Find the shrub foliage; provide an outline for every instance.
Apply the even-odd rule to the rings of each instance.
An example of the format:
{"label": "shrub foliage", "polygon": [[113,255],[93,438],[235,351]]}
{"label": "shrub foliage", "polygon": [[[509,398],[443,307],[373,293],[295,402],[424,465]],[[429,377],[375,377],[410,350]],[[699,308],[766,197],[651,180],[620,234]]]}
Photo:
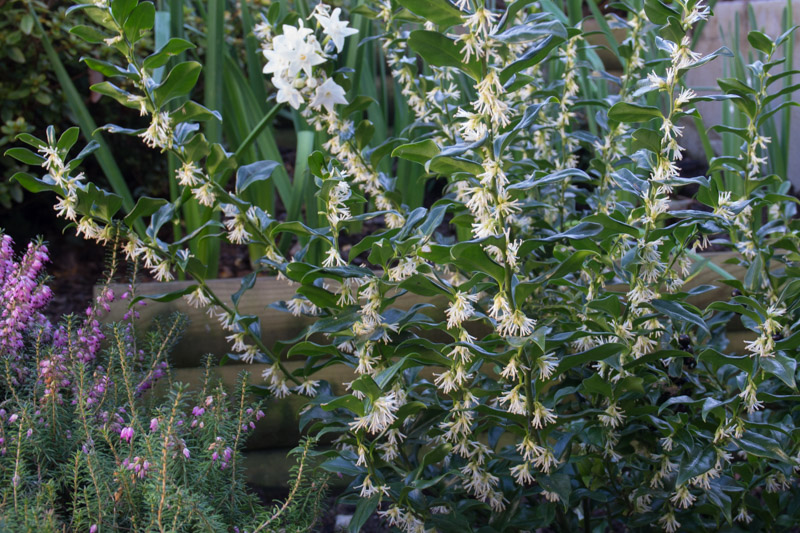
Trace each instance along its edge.
{"label": "shrub foliage", "polygon": [[[406,531],[509,531],[551,526],[565,531],[611,527],[716,530],[726,527],[782,528],[797,522],[796,368],[800,298],[796,204],[785,181],[766,173],[764,121],[791,106],[792,72],[779,55],[792,30],[774,39],[753,31],[749,38],[759,55],[745,80],[720,80],[721,94],[701,96],[684,84],[685,75],[727,51],[701,56],[692,50],[692,29],[712,14],[700,1],[622,1],[614,15],[595,17],[624,68],[617,75],[606,72],[581,23],[580,3],[570,2],[566,13],[549,1],[518,0],[497,11],[482,1],[386,0],[358,6],[351,14],[377,26],[394,93],[416,121],[384,142],[373,144],[373,101],[347,92],[356,73],[337,69],[338,54],[357,44],[340,10],[319,4],[306,19],[274,7],[253,30],[261,42],[277,108],[290,106],[318,132],[317,151],[306,161],[316,195],[304,206],[325,216],[317,227],[282,219],[247,200],[246,188],[270,177],[280,161],[238,165],[237,155],[206,139],[197,122],[218,120],[215,113],[188,99],[176,109],[167,104],[190,94],[202,67],[193,61],[178,63],[156,83],[154,72],[192,44],[174,38],[157,51],[136,44],[153,27],[153,4],[131,0],[85,5],[99,25],[80,32],[121,52],[118,63],[93,65],[111,79],[93,89],[141,112],[149,121],[140,130],[106,129],[140,137],[147,145],[178,157],[181,195],[174,200],[141,198],[133,211],[121,216],[119,200],[75,172],[86,152],[67,160],[78,134],[19,137],[39,152],[20,150],[15,154],[47,169],[45,177],[17,176],[31,190],[56,192],[58,212],[76,223],[78,232],[103,242],[120,233],[127,255],[141,258],[157,279],[168,280],[178,270],[197,283],[168,297],[208,307],[231,336],[233,358],[267,363],[266,388],[279,398],[293,392],[312,396],[300,422],[320,434],[339,434],[325,468],[351,475],[360,502],[350,530],[356,530],[376,508],[388,523]],[[205,266],[188,251],[194,235],[168,240],[163,229],[181,218],[181,207],[192,197],[221,215],[203,228],[262,251],[230,302],[222,301],[205,282]],[[316,318],[299,339],[266,346],[258,317],[238,312],[239,299],[259,281],[258,272],[275,272],[296,284],[296,298],[273,306]],[[741,139],[740,151],[710,157],[706,176],[681,175],[685,126],[692,120],[707,141],[697,102],[734,104],[749,118],[746,129],[717,125],[716,130]],[[430,208],[407,209],[390,170],[398,160],[412,161],[445,188]],[[711,243],[726,250],[746,274],[738,280],[696,254]],[[701,268],[715,268],[722,295],[698,307],[691,298],[715,287],[687,284]],[[315,373],[331,365],[352,368],[353,380],[346,385],[321,383]],[[726,329],[738,321],[752,334],[742,355],[729,350]],[[286,357],[308,356],[305,366],[291,370],[284,361]],[[676,193],[693,198],[690,209],[677,207]],[[131,228],[139,218],[150,224],[144,233]],[[626,39],[616,42],[611,27],[626,31]],[[380,229],[359,235],[366,220]]]}

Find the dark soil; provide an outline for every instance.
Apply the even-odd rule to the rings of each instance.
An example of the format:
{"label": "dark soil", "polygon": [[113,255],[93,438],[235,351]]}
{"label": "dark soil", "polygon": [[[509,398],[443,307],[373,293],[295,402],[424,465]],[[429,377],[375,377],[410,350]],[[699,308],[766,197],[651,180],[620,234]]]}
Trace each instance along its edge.
{"label": "dark soil", "polygon": [[[326,498],[324,511],[317,525],[312,532],[317,533],[340,533],[344,530],[336,528],[337,517],[352,516],[355,511],[355,505],[337,504],[337,495],[331,495]],[[270,505],[276,502],[283,501],[287,496],[286,492],[277,491],[266,489],[265,488],[251,485],[249,488],[259,497],[264,505]],[[383,523],[377,514],[373,514],[364,525],[361,530],[362,533],[387,533],[392,530]]]}

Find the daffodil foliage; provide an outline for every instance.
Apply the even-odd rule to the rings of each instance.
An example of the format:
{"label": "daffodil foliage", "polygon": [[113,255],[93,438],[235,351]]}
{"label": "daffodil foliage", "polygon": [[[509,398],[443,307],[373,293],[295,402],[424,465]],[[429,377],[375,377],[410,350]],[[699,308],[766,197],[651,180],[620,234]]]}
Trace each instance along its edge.
{"label": "daffodil foliage", "polygon": [[[359,506],[349,528],[356,531],[375,510],[391,526],[403,531],[518,531],[549,527],[563,531],[774,529],[798,523],[797,366],[800,308],[797,200],[788,195],[789,184],[766,174],[764,120],[793,104],[785,99],[795,88],[781,51],[792,32],[773,38],[751,32],[755,57],[747,79],[720,79],[721,94],[699,94],[685,83],[686,73],[726,54],[724,49],[703,57],[692,49],[692,32],[713,14],[701,1],[622,0],[607,16],[591,5],[599,32],[586,31],[575,8],[564,12],[550,1],[386,0],[361,3],[349,13],[319,3],[306,19],[270,8],[254,32],[263,49],[265,80],[274,88],[275,104],[292,108],[317,132],[317,149],[307,163],[316,196],[304,208],[321,214],[319,227],[277,218],[241,195],[251,183],[268,179],[280,161],[238,165],[235,153],[206,141],[196,121],[219,118],[189,99],[200,65],[181,62],[160,78],[154,72],[192,44],[174,39],[144,57],[136,41],[152,27],[152,5],[134,0],[101,0],[85,7],[102,26],[79,33],[122,52],[121,64],[89,64],[121,85],[103,82],[93,89],[141,111],[150,125],[128,133],[180,160],[177,200],[144,198],[123,218],[118,200],[75,171],[86,150],[69,162],[68,153],[78,136],[20,137],[38,152],[19,150],[13,154],[47,169],[44,178],[17,176],[27,188],[57,193],[57,210],[90,239],[122,238],[124,250],[163,280],[180,271],[197,283],[161,300],[183,296],[218,318],[233,347],[228,359],[266,363],[264,390],[280,398],[294,393],[310,397],[299,422],[312,433],[335,436],[335,448],[323,454],[326,468],[352,477],[350,493]],[[162,230],[181,218],[181,204],[191,197],[221,214],[221,223],[208,223],[234,243],[258,245],[263,254],[230,302],[221,300],[206,284],[203,265],[188,251],[193,235],[169,241]],[[742,141],[736,154],[711,154],[707,173],[682,173],[688,126],[707,134],[696,104],[702,100],[737,106],[750,120],[746,128],[714,127]],[[296,296],[273,307],[310,318],[302,336],[266,345],[258,317],[239,313],[239,301],[260,279],[260,271],[294,283]],[[353,91],[360,72],[338,68],[338,55],[360,44],[347,17],[360,17],[359,28],[372,28],[388,76],[374,81],[393,93],[394,109],[384,109]],[[408,209],[392,174],[402,158],[425,169],[419,186],[434,192],[424,208]],[[374,114],[413,116],[410,126],[374,143]],[[729,253],[726,267],[738,267],[738,278],[697,254],[711,244]],[[353,376],[347,383],[327,383],[319,375],[328,367],[345,368]],[[603,46],[615,54],[621,70],[607,73],[598,53]],[[738,354],[726,332],[737,327],[749,332]],[[714,284],[697,285],[691,279],[711,268]],[[130,228],[140,218],[150,223],[142,235]]]}

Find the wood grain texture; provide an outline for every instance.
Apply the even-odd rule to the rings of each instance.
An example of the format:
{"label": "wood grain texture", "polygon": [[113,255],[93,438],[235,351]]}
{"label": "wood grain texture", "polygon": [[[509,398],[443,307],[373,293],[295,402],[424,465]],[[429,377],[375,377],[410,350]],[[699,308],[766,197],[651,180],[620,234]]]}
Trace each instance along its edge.
{"label": "wood grain texture", "polygon": [[[137,308],[141,315],[141,322],[145,327],[156,316],[176,311],[183,313],[189,318],[189,325],[183,337],[173,351],[172,360],[176,368],[196,367],[205,355],[210,353],[219,358],[229,350],[229,344],[217,322],[206,315],[205,310],[192,308],[181,298],[168,303],[150,302]],[[268,347],[279,341],[294,338],[308,325],[313,322],[314,317],[295,317],[288,313],[268,307],[271,303],[289,300],[295,296],[295,286],[271,276],[258,277],[254,287],[245,293],[240,302],[240,312],[260,316],[263,340]],[[712,301],[729,299],[731,289],[719,283],[720,275],[708,268],[702,268],[686,285],[686,289],[703,285],[713,285],[719,288],[688,298],[689,302],[702,309]],[[425,309],[425,313],[437,319],[443,319],[446,302],[443,298],[433,299],[407,294],[395,301],[395,307],[406,310],[415,303],[428,302],[435,304],[436,309]],[[157,295],[182,289],[192,284],[184,280],[165,283],[143,283],[137,289],[139,294]],[[229,301],[232,294],[240,289],[239,279],[220,279],[208,281],[210,285],[223,301]],[[735,254],[724,252],[704,254],[704,257],[723,267],[738,279],[742,279],[745,271],[740,265],[725,264],[728,259],[736,258]],[[118,301],[113,304],[111,312],[104,318],[108,321],[120,320],[126,309],[125,302]],[[117,295],[127,290],[127,285],[117,284],[112,287]],[[613,291],[626,292],[627,286],[615,285],[606,288]],[[476,328],[473,334],[483,333],[483,328],[476,322],[470,326]],[[735,320],[731,329],[740,331],[741,325]],[[442,337],[434,332],[425,332],[426,336]]]}
{"label": "wood grain texture", "polygon": [[[168,303],[151,302],[138,308],[141,314],[141,324],[146,325],[158,315],[178,311],[186,314],[190,321],[186,332],[174,351],[172,358],[175,367],[171,372],[173,380],[197,387],[202,382],[203,369],[198,366],[204,355],[210,353],[218,357],[227,352],[228,346],[224,333],[216,322],[208,318],[204,311],[192,308],[182,298]],[[262,322],[263,339],[268,346],[276,341],[289,339],[299,334],[305,326],[313,321],[314,317],[299,317],[268,307],[270,303],[295,297],[294,287],[270,277],[260,277],[253,289],[247,292],[240,302],[240,310],[244,313],[258,315]],[[294,396],[283,400],[268,400],[265,410],[267,416],[258,423],[247,444],[248,450],[268,450],[293,447],[298,442],[300,435],[297,422],[297,413],[306,402],[304,398]],[[711,302],[719,299],[726,300],[730,297],[730,288],[719,283],[719,274],[707,268],[702,270],[687,284],[687,288],[713,284],[719,288],[691,297],[690,302],[702,309]],[[228,387],[233,387],[238,374],[243,371],[249,372],[251,384],[263,384],[261,374],[266,364],[214,366],[213,373]],[[342,365],[325,367],[314,378],[327,381],[335,394],[345,394],[344,384],[356,378],[352,370]],[[396,301],[397,307],[406,309],[415,303],[428,300],[436,305],[436,309],[427,309],[426,313],[443,319],[446,302],[442,299],[426,299],[413,295],[405,295]],[[727,351],[743,354],[745,341],[754,339],[754,333],[739,328],[727,332],[729,343]],[[139,286],[139,294],[161,294],[185,288],[190,282],[176,282],[166,283],[147,283]],[[227,299],[240,288],[238,279],[222,279],[209,282],[221,298]],[[724,262],[734,256],[725,252],[705,255],[739,278],[743,277],[744,269]],[[111,321],[120,319],[126,310],[126,302],[115,302],[105,320]],[[432,380],[441,369],[430,367],[420,374],[422,378]],[[292,371],[303,366],[304,361],[286,361],[287,370]],[[112,287],[117,295],[125,291],[127,287],[121,284]],[[625,286],[609,287],[610,290],[627,291]],[[440,331],[423,332],[435,336],[442,336]],[[163,385],[154,390],[155,395],[163,392]],[[472,322],[478,330],[484,326],[478,322]]]}

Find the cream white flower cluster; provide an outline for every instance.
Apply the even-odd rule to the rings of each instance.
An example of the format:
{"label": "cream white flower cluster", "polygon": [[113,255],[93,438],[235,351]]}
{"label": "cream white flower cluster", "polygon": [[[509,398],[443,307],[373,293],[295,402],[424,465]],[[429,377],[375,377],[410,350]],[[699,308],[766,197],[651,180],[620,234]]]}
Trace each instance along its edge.
{"label": "cream white flower cluster", "polygon": [[101,244],[106,244],[118,237],[128,240],[123,248],[129,260],[139,258],[157,281],[169,281],[173,279],[170,262],[163,250],[155,243],[145,243],[132,231],[125,235],[118,235],[118,228],[114,225],[101,221],[94,217],[85,215],[78,219],[76,210],[79,199],[79,191],[83,189],[85,176],[81,173],[71,177],[68,166],[63,158],[65,154],[58,147],[53,131],[47,130],[47,144],[40,147],[38,151],[44,158],[42,165],[56,186],[61,188],[60,197],[54,208],[58,216],[75,223],[77,234],[88,240],[93,240]]}
{"label": "cream white flower cluster", "polygon": [[[684,148],[679,144],[683,127],[676,124],[679,115],[696,96],[693,90],[680,87],[679,72],[690,67],[700,59],[700,55],[690,49],[690,37],[684,36],[679,43],[663,40],[661,45],[671,58],[664,77],[650,71],[647,76],[651,90],[666,93],[669,104],[669,111],[662,119],[660,129],[662,135],[660,152],[656,154],[647,190],[642,196],[644,211],[641,222],[648,233],[656,227],[659,217],[669,210],[669,197],[672,192],[673,180],[679,176],[679,169],[675,161],[682,159]],[[633,283],[627,297],[639,314],[647,312],[643,306],[659,296],[653,288],[658,280],[668,280],[667,289],[675,293],[682,285],[682,277],[687,275],[691,263],[680,249],[675,257],[670,258],[669,267],[661,261],[660,240],[645,238],[637,243],[639,274]],[[705,20],[708,10],[700,4],[690,7],[682,4],[683,30],[689,32],[695,20]]]}

